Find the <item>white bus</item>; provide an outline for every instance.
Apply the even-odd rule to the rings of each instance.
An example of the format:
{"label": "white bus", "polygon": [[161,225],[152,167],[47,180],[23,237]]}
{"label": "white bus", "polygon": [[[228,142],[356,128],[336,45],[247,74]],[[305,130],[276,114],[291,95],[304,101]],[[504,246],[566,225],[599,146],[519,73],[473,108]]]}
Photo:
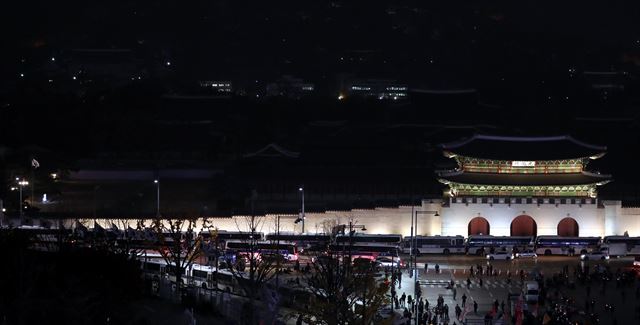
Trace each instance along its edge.
{"label": "white bus", "polygon": [[155,280],[159,281],[163,277],[165,273],[166,263],[163,259],[154,259],[152,260],[140,261],[141,265],[142,274],[144,279],[151,280]]}
{"label": "white bus", "polygon": [[[606,248],[608,249],[617,246],[625,245],[623,254],[619,254],[619,252],[610,252],[610,255],[640,255],[640,237],[618,236],[605,236],[602,242],[602,248]],[[610,249],[613,251],[614,249]]]}
{"label": "white bus", "polygon": [[414,241],[412,244],[412,237],[405,237],[403,244],[402,251],[407,254],[411,254],[411,247],[415,245],[414,251],[418,254],[458,254],[465,253],[465,244],[463,236],[438,236],[416,236]]}
{"label": "white bus", "polygon": [[600,237],[575,237],[553,236],[538,236],[536,240],[536,253],[539,255],[576,255],[585,254],[593,251],[597,251],[600,243]]}
{"label": "white bus", "polygon": [[468,255],[478,255],[483,256],[487,254],[501,251],[505,251],[509,253],[516,253],[523,250],[532,249],[534,246],[534,237],[530,236],[502,236],[480,235],[471,235],[467,238],[466,249]]}
{"label": "white bus", "polygon": [[216,269],[215,267],[197,264],[194,263],[189,269],[190,276],[191,282],[194,286],[203,288],[204,289],[212,289],[216,287],[216,283],[215,274]]}

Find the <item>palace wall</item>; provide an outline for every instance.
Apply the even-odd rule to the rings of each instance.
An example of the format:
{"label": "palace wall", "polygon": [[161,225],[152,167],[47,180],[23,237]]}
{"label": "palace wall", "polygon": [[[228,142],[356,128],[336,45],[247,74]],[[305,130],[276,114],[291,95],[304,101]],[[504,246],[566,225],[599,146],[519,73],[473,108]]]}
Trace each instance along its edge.
{"label": "palace wall", "polygon": [[[443,205],[441,200],[423,200],[421,206],[403,206],[392,208],[383,208],[342,211],[330,211],[319,213],[306,213],[305,233],[319,233],[329,231],[333,225],[347,224],[351,221],[359,225],[365,225],[369,234],[401,234],[408,237],[411,233],[411,219],[412,211],[418,211],[418,225],[417,234],[422,235],[460,235],[467,236],[469,223],[473,218],[480,216],[488,221],[491,235],[511,235],[511,222],[520,215],[529,215],[535,220],[538,235],[556,235],[559,221],[568,217],[574,219],[578,224],[580,236],[593,236],[622,235],[626,230],[630,236],[640,236],[640,207],[626,208],[622,206],[621,201],[606,201],[581,204],[552,204],[466,203],[452,201],[447,205]],[[196,228],[199,230],[206,226],[216,227],[221,230],[232,231],[249,231],[251,220],[250,216],[234,216],[223,218],[198,218]],[[256,216],[255,223],[256,231],[265,233],[276,232],[277,215]],[[302,224],[294,222],[299,215],[280,215],[280,232],[300,232]],[[105,228],[111,228],[112,221],[120,230],[129,227],[136,228],[137,220],[123,220],[97,219],[96,222]],[[94,219],[81,219],[82,223],[89,228],[93,227]],[[63,221],[64,226],[68,228],[73,227],[75,220]],[[41,221],[34,219],[33,226],[40,225]],[[145,226],[151,226],[151,220],[145,220]],[[17,226],[18,220],[7,220]],[[53,220],[49,223],[55,227],[58,223]],[[440,216],[435,215],[436,210]]]}

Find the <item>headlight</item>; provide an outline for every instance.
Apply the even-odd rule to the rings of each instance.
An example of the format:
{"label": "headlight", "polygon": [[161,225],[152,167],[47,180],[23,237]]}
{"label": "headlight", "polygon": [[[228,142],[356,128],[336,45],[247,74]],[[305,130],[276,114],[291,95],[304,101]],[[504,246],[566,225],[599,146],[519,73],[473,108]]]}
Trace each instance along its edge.
{"label": "headlight", "polygon": [[584,254],[583,254],[581,255],[581,259],[583,259],[587,256]]}
{"label": "headlight", "polygon": [[488,253],[486,256],[486,258],[490,258],[491,257]]}
{"label": "headlight", "polygon": [[611,257],[608,255],[604,257],[606,258],[604,259],[609,259]]}
{"label": "headlight", "polygon": [[519,257],[520,255],[521,254],[517,253],[516,252],[515,257]]}

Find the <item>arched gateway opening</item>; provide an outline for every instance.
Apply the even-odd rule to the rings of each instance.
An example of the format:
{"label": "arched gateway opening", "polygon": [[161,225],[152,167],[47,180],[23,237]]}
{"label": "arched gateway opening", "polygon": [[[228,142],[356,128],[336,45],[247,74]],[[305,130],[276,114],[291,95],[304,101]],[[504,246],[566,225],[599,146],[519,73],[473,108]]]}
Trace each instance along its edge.
{"label": "arched gateway opening", "polygon": [[490,227],[489,223],[485,218],[481,217],[475,217],[469,222],[468,227],[468,235],[489,235],[490,233]]}
{"label": "arched gateway opening", "polygon": [[557,228],[557,235],[560,236],[578,237],[579,235],[579,226],[576,220],[572,218],[568,217],[566,217],[559,222]]}
{"label": "arched gateway opening", "polygon": [[511,236],[537,236],[537,225],[535,221],[531,216],[525,215],[520,215],[513,220],[511,224]]}

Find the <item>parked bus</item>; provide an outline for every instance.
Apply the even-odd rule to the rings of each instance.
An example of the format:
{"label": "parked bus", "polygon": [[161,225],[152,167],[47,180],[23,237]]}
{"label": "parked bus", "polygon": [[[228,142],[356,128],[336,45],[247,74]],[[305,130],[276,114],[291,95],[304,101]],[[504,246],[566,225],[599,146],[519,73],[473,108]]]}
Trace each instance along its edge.
{"label": "parked bus", "polygon": [[[601,248],[605,248],[609,251],[609,255],[617,256],[632,255],[640,255],[640,237],[618,236],[604,236],[602,243]],[[618,251],[616,248],[621,246],[624,245],[624,249],[622,251]]]}
{"label": "parked bus", "polygon": [[598,249],[600,242],[600,237],[575,237],[553,236],[538,236],[536,240],[536,253],[539,255],[565,255],[584,254]]}
{"label": "parked bus", "polygon": [[224,270],[218,270],[214,275],[216,282],[216,287],[220,290],[227,291],[235,293],[241,293],[242,291],[235,277],[230,271]]}
{"label": "parked bus", "polygon": [[506,251],[510,253],[530,249],[534,247],[534,237],[530,236],[502,236],[480,235],[472,235],[467,238],[466,249],[469,255],[484,255],[489,253],[493,253],[497,251]]}
{"label": "parked bus", "polygon": [[352,235],[347,234],[341,235],[336,236],[335,244],[340,244],[344,243],[347,244],[354,243],[352,244],[369,245],[369,244],[376,245],[386,245],[400,247],[402,242],[402,235],[396,234],[372,234],[356,233]]}
{"label": "parked bus", "polygon": [[164,274],[165,270],[166,262],[161,259],[155,259],[157,260],[140,261],[141,265],[141,269],[145,278],[149,278],[149,276],[154,277],[152,276],[157,276],[158,278]]}
{"label": "parked bus", "polygon": [[284,242],[291,242],[296,244],[298,248],[299,252],[310,251],[325,251],[331,240],[331,236],[327,234],[305,234],[283,233],[268,233],[265,238],[268,241],[275,242],[279,241]]}
{"label": "parked bus", "polygon": [[350,255],[352,259],[363,258],[374,260],[382,256],[387,256],[397,258],[399,250],[396,246],[383,244],[381,245],[377,245],[370,243],[361,243],[352,245],[348,243],[337,243],[329,246],[329,253],[333,255],[343,255],[345,256]]}
{"label": "parked bus", "polygon": [[193,263],[189,269],[191,280],[194,286],[199,287],[206,289],[212,289],[216,287],[216,280],[215,278],[216,268],[211,266],[197,264]]}
{"label": "parked bus", "polygon": [[289,261],[293,261],[298,260],[298,254],[297,245],[294,243],[284,243],[260,242],[256,242],[252,243],[248,242],[230,241],[226,241],[226,249],[227,253],[232,253],[236,255],[245,255],[250,254],[252,249],[254,254],[259,254],[259,256],[265,254],[279,254]]}
{"label": "parked bus", "polygon": [[405,237],[403,243],[402,251],[407,254],[411,253],[411,249],[412,245],[415,245],[414,251],[418,254],[456,254],[465,252],[464,236],[438,236],[416,236],[414,244],[412,241],[413,237]]}
{"label": "parked bus", "polygon": [[[251,239],[262,240],[263,238],[263,232],[253,232],[255,233],[247,232],[238,232],[219,230],[216,235],[216,239],[222,242],[225,242],[229,240],[247,240]],[[199,234],[203,237],[203,239],[207,240],[211,239],[213,232],[207,231],[203,231]]]}

